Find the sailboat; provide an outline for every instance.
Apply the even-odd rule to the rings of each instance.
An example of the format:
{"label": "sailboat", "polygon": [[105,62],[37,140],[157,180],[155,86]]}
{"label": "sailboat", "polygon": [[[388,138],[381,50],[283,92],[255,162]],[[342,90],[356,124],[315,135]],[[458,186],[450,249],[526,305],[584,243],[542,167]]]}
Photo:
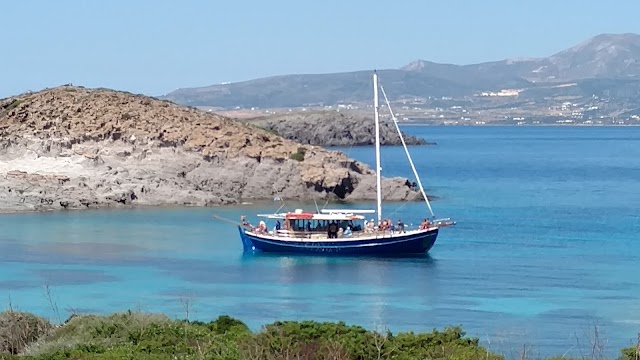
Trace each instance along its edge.
{"label": "sailboat", "polygon": [[[377,209],[324,209],[313,212],[297,209],[293,211],[269,214],[256,215],[277,223],[273,231],[269,231],[264,220],[260,221],[258,226],[251,226],[243,216],[238,228],[245,252],[258,252],[308,254],[373,255],[423,254],[428,252],[435,244],[440,228],[456,224],[450,218],[436,219],[394,115],[383,87],[378,85],[378,76],[375,70],[373,74],[375,135],[376,177]],[[422,195],[431,216],[426,216],[418,228],[410,229],[401,223],[397,225],[383,218],[382,207],[380,152],[379,109],[379,87],[382,92]],[[377,222],[366,220],[368,214],[376,214]]]}

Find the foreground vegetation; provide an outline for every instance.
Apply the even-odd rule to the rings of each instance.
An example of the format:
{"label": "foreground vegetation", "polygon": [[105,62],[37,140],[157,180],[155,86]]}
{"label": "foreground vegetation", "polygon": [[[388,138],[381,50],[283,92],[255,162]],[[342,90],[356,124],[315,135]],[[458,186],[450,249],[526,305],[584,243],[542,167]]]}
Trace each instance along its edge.
{"label": "foreground vegetation", "polygon": [[[450,359],[461,360],[468,359],[503,360],[504,356],[493,353],[479,345],[479,339],[466,337],[463,331],[458,327],[424,333],[398,333],[370,331],[358,326],[351,326],[344,323],[323,323],[310,321],[296,322],[275,322],[254,333],[243,322],[227,316],[221,316],[210,322],[173,320],[163,315],[133,312],[117,313],[109,316],[73,315],[61,325],[55,326],[44,319],[28,313],[8,311],[0,313],[0,359],[102,359],[265,359],[331,359],[335,360],[346,359]],[[638,348],[622,349],[621,360],[638,360]]]}

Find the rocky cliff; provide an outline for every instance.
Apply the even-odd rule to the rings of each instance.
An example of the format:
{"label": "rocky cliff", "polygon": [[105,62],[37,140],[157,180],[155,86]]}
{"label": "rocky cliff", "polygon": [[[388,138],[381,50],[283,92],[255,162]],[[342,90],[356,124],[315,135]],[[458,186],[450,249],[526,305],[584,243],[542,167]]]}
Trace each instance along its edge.
{"label": "rocky cliff", "polygon": [[[280,114],[246,119],[242,121],[270,130],[288,139],[305,144],[324,146],[348,146],[371,145],[375,144],[375,127],[373,118],[350,115],[334,111],[320,111],[316,112],[301,112]],[[401,145],[401,140],[391,120],[380,120],[380,136],[382,145]],[[403,134],[406,145],[433,145],[422,138]]]}
{"label": "rocky cliff", "polygon": [[[301,145],[254,126],[195,109],[144,96],[102,89],[64,86],[0,100],[0,210],[13,211],[141,205],[187,205],[204,206],[233,203],[244,200],[269,199],[275,195],[293,199],[331,198],[350,200],[372,199],[375,195],[375,173],[366,165],[349,158],[342,153],[308,145]],[[390,200],[412,199],[418,195],[406,179],[394,178],[383,181],[384,198]]]}

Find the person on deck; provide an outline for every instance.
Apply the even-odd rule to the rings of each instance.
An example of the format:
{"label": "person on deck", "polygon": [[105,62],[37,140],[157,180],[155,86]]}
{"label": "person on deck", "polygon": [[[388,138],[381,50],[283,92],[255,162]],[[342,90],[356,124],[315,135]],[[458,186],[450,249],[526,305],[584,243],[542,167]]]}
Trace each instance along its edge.
{"label": "person on deck", "polygon": [[242,226],[253,230],[253,226],[247,221],[246,222],[246,217],[247,216],[243,215],[241,217],[241,224]]}
{"label": "person on deck", "polygon": [[425,230],[429,228],[430,227],[430,223],[428,219],[424,218],[422,223],[421,223],[419,228],[422,230]]}
{"label": "person on deck", "polygon": [[255,231],[258,233],[264,234],[268,233],[267,227],[265,222],[260,220],[258,229]]}
{"label": "person on deck", "polygon": [[332,221],[329,225],[328,228],[328,238],[337,238],[337,225],[336,223]]}
{"label": "person on deck", "polygon": [[346,237],[350,237],[352,235],[352,231],[350,226],[347,226],[346,230],[344,230],[343,236]]}

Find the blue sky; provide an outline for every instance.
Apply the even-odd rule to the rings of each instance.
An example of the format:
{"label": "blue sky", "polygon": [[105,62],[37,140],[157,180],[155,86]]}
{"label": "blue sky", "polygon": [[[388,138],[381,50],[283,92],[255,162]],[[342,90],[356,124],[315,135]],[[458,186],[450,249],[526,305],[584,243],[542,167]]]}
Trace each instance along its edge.
{"label": "blue sky", "polygon": [[153,95],[161,95],[180,87],[202,86],[228,81],[238,81],[286,73],[319,73],[381,68],[396,68],[416,59],[463,64],[517,57],[533,57],[550,55],[600,33],[640,32],[640,0],[597,1],[593,0],[430,1],[426,0],[342,0],[307,1],[299,0],[168,1],[158,0],[75,0],[18,0],[4,2],[0,8],[0,33],[2,37],[2,51],[0,55],[0,98],[24,92],[69,83],[91,87],[105,87]]}

